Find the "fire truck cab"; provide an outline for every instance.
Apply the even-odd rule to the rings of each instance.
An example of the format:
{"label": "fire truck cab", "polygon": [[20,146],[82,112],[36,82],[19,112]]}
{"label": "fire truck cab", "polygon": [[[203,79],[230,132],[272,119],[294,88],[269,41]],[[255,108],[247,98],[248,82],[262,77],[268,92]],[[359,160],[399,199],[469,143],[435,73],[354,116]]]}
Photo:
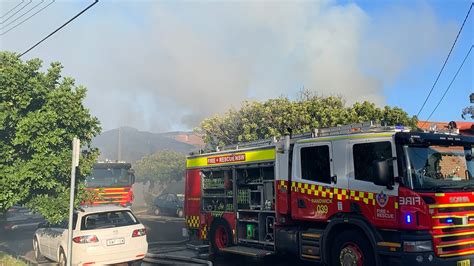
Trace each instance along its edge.
{"label": "fire truck cab", "polygon": [[226,252],[258,257],[277,253],[294,255],[304,260],[320,262],[330,265],[398,265],[445,265],[468,266],[474,259],[474,163],[472,159],[474,138],[457,134],[452,130],[446,133],[434,132],[412,132],[402,127],[381,127],[368,122],[352,125],[315,130],[310,133],[244,144],[208,153],[193,154],[188,157],[185,193],[185,213],[188,230],[196,237],[209,243],[213,253]]}

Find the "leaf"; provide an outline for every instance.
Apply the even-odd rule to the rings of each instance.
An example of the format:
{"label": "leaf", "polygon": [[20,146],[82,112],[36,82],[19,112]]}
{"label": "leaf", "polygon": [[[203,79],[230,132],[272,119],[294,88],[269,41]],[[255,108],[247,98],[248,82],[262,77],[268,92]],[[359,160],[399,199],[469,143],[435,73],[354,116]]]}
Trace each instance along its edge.
{"label": "leaf", "polygon": [[81,86],[76,86],[72,78],[61,78],[62,65],[58,62],[52,63],[45,73],[41,71],[42,61],[38,59],[33,59],[23,63],[16,54],[5,52],[0,52],[0,122],[0,192],[0,212],[3,212],[15,204],[27,205],[33,210],[40,213],[49,221],[56,222],[67,217],[68,211],[69,197],[71,154],[71,144],[73,137],[78,137],[87,151],[82,154],[80,160],[81,174],[78,178],[79,188],[76,197],[76,206],[86,194],[82,189],[81,182],[89,172],[98,154],[97,149],[91,148],[91,139],[100,133],[100,125],[98,119],[92,116],[87,108],[82,105],[86,95],[86,88]]}

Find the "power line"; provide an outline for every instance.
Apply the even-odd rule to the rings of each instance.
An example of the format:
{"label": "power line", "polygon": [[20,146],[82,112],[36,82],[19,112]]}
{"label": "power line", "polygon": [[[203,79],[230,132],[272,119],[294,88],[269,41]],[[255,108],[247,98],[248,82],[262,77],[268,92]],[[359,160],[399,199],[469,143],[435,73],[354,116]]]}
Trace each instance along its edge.
{"label": "power line", "polygon": [[451,87],[451,86],[455,80],[458,74],[462,68],[464,64],[469,56],[474,46],[472,44],[469,50],[463,60],[457,71],[452,79],[450,83],[444,92],[444,93],[441,98],[438,102],[437,104],[426,120],[423,125],[429,121],[429,120],[439,106],[442,101],[447,93]]}
{"label": "power line", "polygon": [[27,11],[18,17],[14,19],[15,20],[9,22],[9,23],[4,26],[1,27],[0,30],[2,30],[12,24],[16,21],[24,16],[34,9],[40,5],[45,1],[43,0],[37,4]]}
{"label": "power line", "polygon": [[58,28],[48,35],[31,47],[27,50],[18,56],[21,57],[33,49],[47,39],[53,35],[64,27],[71,22],[81,15],[86,11],[97,3],[98,3],[99,0],[95,0],[94,2],[72,18]]}
{"label": "power line", "polygon": [[460,34],[462,31],[466,21],[468,18],[472,8],[474,4],[474,2],[471,2],[471,4],[466,16],[461,26],[460,30],[459,30],[452,46],[448,54],[447,58],[446,58],[442,67],[436,79],[422,105],[420,109],[417,114],[417,118],[418,117],[425,106],[435,87],[444,69],[451,54]]}
{"label": "power line", "polygon": [[29,0],[29,2],[14,13],[10,16],[5,19],[4,21],[0,22],[0,24],[3,24],[4,23],[14,16],[22,10],[27,6],[32,3],[32,0]]}
{"label": "power line", "polygon": [[2,33],[0,33],[0,36],[6,35],[5,34],[19,26],[31,18],[45,9],[55,2],[55,0],[52,0],[50,3],[39,10],[22,21],[16,25],[6,31]]}
{"label": "power line", "polygon": [[5,17],[7,15],[19,6],[24,3],[24,0],[21,1],[21,2],[11,9],[1,16],[0,17],[1,18]]}

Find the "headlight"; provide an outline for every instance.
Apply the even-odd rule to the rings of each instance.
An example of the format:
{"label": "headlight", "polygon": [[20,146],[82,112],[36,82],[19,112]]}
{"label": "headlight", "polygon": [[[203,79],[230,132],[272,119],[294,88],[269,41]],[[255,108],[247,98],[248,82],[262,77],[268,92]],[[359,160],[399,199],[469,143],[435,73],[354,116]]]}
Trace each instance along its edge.
{"label": "headlight", "polygon": [[426,252],[431,251],[433,250],[432,245],[432,241],[428,240],[429,241],[404,241],[403,244],[403,250],[406,252]]}

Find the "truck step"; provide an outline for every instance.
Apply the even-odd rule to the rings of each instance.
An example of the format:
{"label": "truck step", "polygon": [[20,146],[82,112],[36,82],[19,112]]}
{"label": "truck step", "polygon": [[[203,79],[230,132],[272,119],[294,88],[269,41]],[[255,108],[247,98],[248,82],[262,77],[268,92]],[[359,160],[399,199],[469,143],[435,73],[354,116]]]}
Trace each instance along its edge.
{"label": "truck step", "polygon": [[300,237],[300,256],[302,260],[319,261],[321,260],[320,237],[321,238],[323,232],[322,231],[318,231],[310,230],[312,231],[301,232]]}
{"label": "truck step", "polygon": [[272,255],[276,252],[263,249],[254,248],[241,246],[232,246],[225,248],[219,250],[223,252],[237,254],[247,256],[259,258],[261,258]]}

